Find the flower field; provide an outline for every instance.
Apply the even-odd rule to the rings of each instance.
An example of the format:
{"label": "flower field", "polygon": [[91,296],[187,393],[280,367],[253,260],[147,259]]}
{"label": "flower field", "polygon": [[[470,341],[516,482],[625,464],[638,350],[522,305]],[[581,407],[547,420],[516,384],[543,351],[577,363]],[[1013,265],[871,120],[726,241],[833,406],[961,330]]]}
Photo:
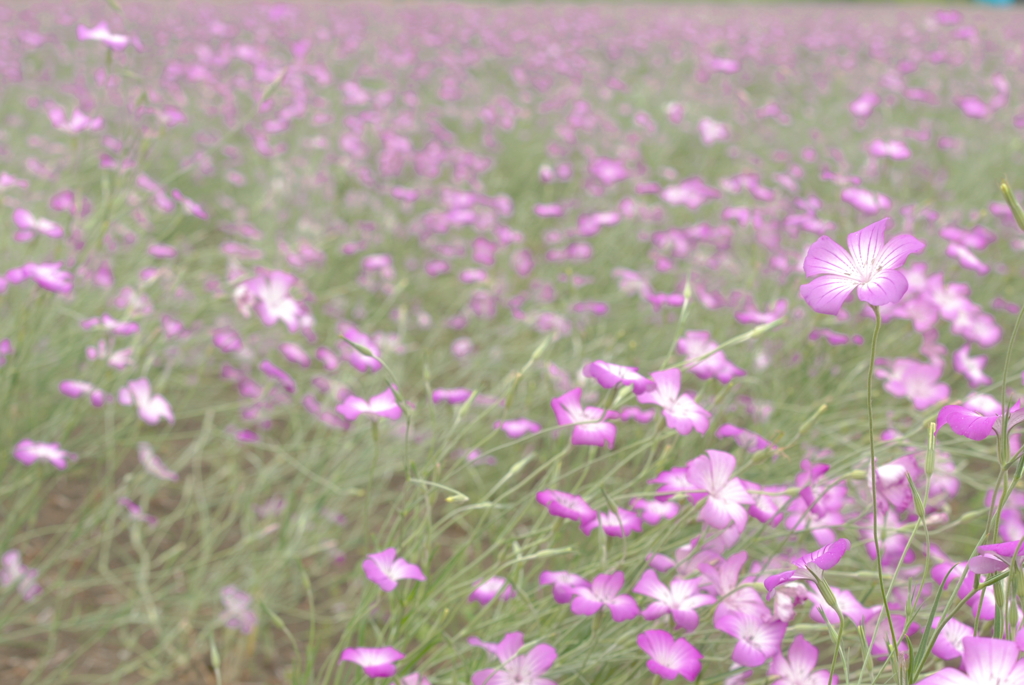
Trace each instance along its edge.
{"label": "flower field", "polygon": [[0,684],[166,684],[625,685],[667,682],[794,685],[1024,683],[1024,443],[1024,334],[1024,105],[1024,10],[962,6],[345,3],[109,3],[0,5]]}

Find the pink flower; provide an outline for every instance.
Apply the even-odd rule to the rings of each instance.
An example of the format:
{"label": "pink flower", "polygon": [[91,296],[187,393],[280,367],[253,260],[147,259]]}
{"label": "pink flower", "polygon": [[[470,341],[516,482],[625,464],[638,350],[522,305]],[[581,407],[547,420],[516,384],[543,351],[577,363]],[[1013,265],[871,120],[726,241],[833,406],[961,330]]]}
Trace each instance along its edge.
{"label": "pink flower", "polygon": [[697,608],[715,603],[715,597],[699,592],[701,583],[698,579],[685,579],[677,577],[670,581],[669,587],[663,584],[654,570],[648,569],[643,574],[632,591],[656,600],[642,611],[643,618],[652,621],[670,612],[677,627],[685,631],[695,631],[699,621]]}
{"label": "pink flower", "polygon": [[31,263],[24,265],[24,275],[35,282],[37,286],[55,293],[64,294],[70,293],[73,289],[72,277],[70,273],[61,270],[62,265],[58,262],[41,264]]}
{"label": "pink flower", "polygon": [[691,209],[695,209],[707,201],[722,196],[719,191],[707,185],[700,178],[690,178],[677,184],[665,187],[661,193],[661,199],[669,205],[684,205]]}
{"label": "pink flower", "polygon": [[[939,633],[932,648],[932,653],[939,658],[946,660],[952,660],[963,656],[964,651],[963,638],[974,636],[973,628],[952,617],[946,624]],[[937,628],[941,620],[939,616],[934,618],[933,628]]]}
{"label": "pink flower", "polygon": [[394,420],[399,419],[402,415],[402,411],[395,398],[391,387],[368,400],[352,395],[347,396],[342,403],[336,406],[336,410],[351,422],[359,416],[363,414],[370,414]]}
{"label": "pink flower", "polygon": [[118,498],[118,503],[125,507],[132,519],[138,521],[146,523],[151,527],[155,527],[159,520],[154,516],[146,514],[136,502],[124,497]]}
{"label": "pink flower", "polygon": [[598,446],[603,445],[609,449],[613,449],[616,432],[616,427],[608,421],[602,421],[604,411],[598,407],[589,407],[583,408],[580,401],[582,389],[576,388],[551,400],[551,405],[559,425],[573,425],[571,440],[572,445],[591,445]]}
{"label": "pink flower", "polygon": [[1013,641],[992,638],[964,637],[962,666],[965,672],[951,668],[945,668],[919,681],[920,685],[971,685],[983,683],[1001,683],[1005,685],[1019,685],[1024,682],[1024,662],[1019,660],[1019,649]]}
{"label": "pink flower", "polygon": [[[736,377],[745,375],[745,372],[728,361],[723,351],[715,349],[719,346],[711,339],[709,331],[689,331],[686,335],[679,339],[676,346],[677,352],[686,357],[688,370],[702,380],[706,380],[712,377],[723,383],[727,383]],[[706,357],[698,362],[701,357]]]}
{"label": "pink flower", "polygon": [[899,302],[909,287],[906,277],[898,271],[909,255],[924,250],[924,243],[911,235],[903,234],[883,244],[884,233],[891,222],[888,217],[852,234],[847,239],[849,253],[827,236],[821,236],[810,248],[804,262],[805,276],[819,276],[810,283],[800,286],[800,294],[815,312],[835,315],[852,292],[856,290],[861,300],[875,306]]}
{"label": "pink flower", "polygon": [[272,363],[268,360],[262,360],[259,365],[260,370],[268,376],[279,382],[286,392],[290,393],[294,393],[296,389],[296,385],[294,380],[289,374]]}
{"label": "pink flower", "polygon": [[582,576],[565,571],[543,571],[538,578],[541,585],[552,585],[552,591],[554,600],[558,603],[563,604],[570,603],[574,597],[573,589],[588,585],[587,581]]}
{"label": "pink flower", "polygon": [[969,569],[977,574],[984,574],[997,573],[1009,568],[1014,557],[1024,556],[1024,540],[1020,540],[978,546],[979,555],[971,558],[968,562]]}
{"label": "pink flower", "polygon": [[706,146],[729,138],[729,130],[723,123],[708,117],[704,117],[698,122],[698,127],[701,139]]}
{"label": "pink flower", "polygon": [[[998,408],[993,407],[989,411],[987,407],[977,406],[962,405],[946,405],[939,410],[936,420],[936,433],[947,423],[955,434],[974,440],[979,441],[998,433],[1001,428],[1002,415],[998,413]],[[1017,402],[1011,409],[1008,419],[1008,429],[1024,421],[1024,413]]]}
{"label": "pink flower", "polygon": [[705,500],[698,519],[713,527],[723,529],[735,524],[741,531],[747,521],[747,512],[743,505],[750,505],[755,502],[738,479],[731,477],[737,463],[734,456],[723,451],[709,449],[706,454],[698,457],[690,462],[687,467],[687,478],[690,484],[691,498],[695,501]]}
{"label": "pink flower", "polygon": [[916,410],[923,410],[947,399],[951,391],[947,384],[938,382],[942,372],[942,366],[920,362],[910,359],[900,358],[893,361],[891,370],[875,369],[876,376],[886,379],[883,388],[892,395],[911,399]]}
{"label": "pink flower", "polygon": [[511,439],[517,439],[529,433],[535,433],[541,431],[541,426],[535,422],[524,418],[495,422],[494,428],[503,430]]}
{"label": "pink flower", "polygon": [[868,151],[869,154],[876,157],[887,157],[899,160],[910,158],[911,154],[909,149],[903,141],[893,140],[886,141],[880,140],[874,140],[869,144]]}
{"label": "pink flower", "polygon": [[557,651],[551,646],[544,643],[538,644],[526,654],[519,654],[523,644],[522,632],[508,633],[499,644],[484,643],[474,638],[470,638],[470,643],[488,650],[500,660],[500,667],[476,671],[471,678],[472,685],[557,685],[554,681],[541,677],[547,672],[557,659]]}
{"label": "pink flower", "polygon": [[36,580],[39,573],[38,569],[23,566],[20,550],[12,549],[5,552],[0,559],[0,587],[6,588],[16,584],[24,601],[29,602],[42,591],[42,587]]}
{"label": "pink flower", "polygon": [[641,511],[644,522],[650,525],[655,525],[664,519],[670,519],[675,517],[679,511],[679,505],[671,501],[648,500],[636,498],[630,501],[630,507],[635,510]]}
{"label": "pink flower", "polygon": [[537,493],[536,497],[537,501],[548,509],[551,515],[581,522],[586,522],[596,518],[597,514],[586,502],[582,497],[561,491],[551,490],[545,490]]}
{"label": "pink flower", "polygon": [[372,648],[366,647],[346,648],[342,653],[339,659],[339,664],[343,661],[350,661],[362,667],[367,677],[372,678],[383,678],[393,676],[396,670],[394,663],[404,658],[404,654],[390,646],[382,648]]}
{"label": "pink flower", "polygon": [[650,630],[641,633],[637,639],[638,646],[651,658],[647,661],[647,667],[651,672],[668,680],[672,680],[682,675],[688,681],[694,681],[700,673],[702,654],[683,638],[674,639],[670,633],[660,630]]}
{"label": "pink flower", "polygon": [[26,242],[32,240],[37,232],[55,239],[63,237],[63,229],[53,221],[40,217],[36,217],[25,209],[15,209],[12,219],[19,230],[14,233],[14,240],[21,242]]}
{"label": "pink flower", "polygon": [[775,445],[763,437],[751,431],[729,424],[724,424],[715,432],[715,437],[720,439],[729,438],[733,438],[738,446],[750,452],[756,452],[771,447],[775,448]]}
{"label": "pink flower", "polygon": [[690,394],[680,394],[680,369],[674,368],[651,373],[651,378],[655,385],[654,389],[637,395],[637,401],[646,404],[655,404],[661,407],[667,425],[684,436],[694,430],[703,434],[709,426],[711,414],[695,402]]}
{"label": "pink flower", "polygon": [[863,94],[851,103],[849,109],[855,116],[863,118],[869,116],[875,108],[881,101],[877,94],[869,91]]}
{"label": "pink flower", "polygon": [[163,480],[178,480],[178,474],[168,468],[154,450],[153,445],[147,442],[138,442],[138,462],[147,473]]}
{"label": "pink flower", "polygon": [[[798,635],[790,646],[788,658],[782,656],[781,652],[775,656],[768,670],[769,676],[778,676],[777,685],[829,685],[830,680],[828,670],[822,670],[814,671],[818,658],[818,650],[803,637]],[[838,684],[838,676],[833,676],[832,681],[833,685]]]}
{"label": "pink flower", "polygon": [[850,546],[850,540],[843,538],[824,546],[813,552],[808,553],[796,558],[792,562],[798,569],[770,576],[764,580],[764,585],[770,599],[773,590],[780,584],[799,579],[814,580],[814,575],[820,576],[822,571],[830,569],[836,565],[843,557]]}
{"label": "pink flower", "polygon": [[606,535],[613,537],[627,537],[633,533],[642,531],[642,523],[638,515],[627,509],[619,509],[614,512],[599,512],[595,518],[581,522],[580,529],[588,537],[594,529],[600,526]]}
{"label": "pink flower", "polygon": [[257,624],[257,616],[249,607],[252,601],[251,596],[233,585],[223,587],[220,593],[221,601],[225,608],[218,619],[228,627],[237,629],[245,634],[249,634]]}
{"label": "pink flower", "polygon": [[622,366],[599,360],[587,364],[583,369],[583,376],[593,378],[604,388],[611,389],[621,385],[629,385],[633,387],[635,393],[642,393],[653,389],[655,384],[637,371],[634,367]]}
{"label": "pink flower", "polygon": [[119,402],[125,406],[134,405],[137,409],[140,419],[150,425],[157,425],[161,420],[165,420],[169,423],[174,423],[175,419],[171,406],[163,396],[153,394],[149,380],[144,378],[129,381],[126,386],[120,390],[118,394]]}
{"label": "pink flower", "polygon": [[471,602],[475,601],[483,605],[490,603],[495,597],[499,597],[503,601],[507,601],[515,597],[516,593],[509,582],[503,577],[495,576],[477,584],[467,600]]}
{"label": "pink flower", "polygon": [[786,624],[779,620],[771,619],[759,614],[730,613],[716,614],[714,623],[716,628],[737,639],[737,643],[732,654],[732,659],[743,666],[754,667],[759,666],[779,652],[786,629]]}
{"label": "pink flower", "polygon": [[290,331],[296,332],[300,327],[305,310],[302,305],[289,296],[289,291],[297,282],[297,278],[287,272],[263,269],[259,267],[256,276],[238,285],[234,292],[234,299],[242,315],[248,318],[254,308],[265,325],[272,326],[278,321],[283,321]]}
{"label": "pink flower", "polygon": [[880,193],[876,193],[860,187],[848,187],[841,192],[840,198],[867,216],[871,216],[876,214],[880,211],[891,208],[891,200],[886,196]]}
{"label": "pink flower", "polygon": [[13,450],[14,458],[28,465],[40,460],[49,462],[59,470],[64,470],[69,462],[77,460],[78,456],[61,449],[58,443],[40,443],[29,440],[23,440],[16,444]]}
{"label": "pink flower", "polygon": [[369,555],[363,563],[363,568],[368,579],[375,583],[387,592],[393,591],[397,586],[397,581],[403,579],[410,579],[424,582],[426,579],[420,567],[401,558],[396,558],[396,548],[389,548],[384,551]]}
{"label": "pink flower", "polygon": [[371,352],[373,356],[364,354],[346,342],[341,345],[342,358],[359,371],[365,373],[373,373],[382,368],[382,363],[376,357],[380,357],[380,350],[370,337],[351,325],[345,324],[339,328],[339,334],[344,338],[357,344]]}
{"label": "pink flower", "polygon": [[965,377],[972,388],[991,383],[991,378],[984,373],[984,367],[987,360],[987,356],[969,357],[970,347],[968,343],[955,351],[953,358],[953,365],[954,369]]}
{"label": "pink flower", "polygon": [[132,37],[125,35],[112,33],[109,28],[106,22],[102,21],[92,28],[89,28],[83,25],[78,25],[77,30],[77,36],[79,41],[97,41],[103,43],[109,48],[115,51],[122,51],[130,44],[134,45],[138,51],[142,49],[141,43],[138,38]]}
{"label": "pink flower", "polygon": [[630,595],[618,595],[624,580],[624,574],[620,571],[611,574],[598,574],[591,584],[576,587],[572,590],[575,595],[570,607],[573,613],[580,615],[592,615],[598,612],[603,606],[607,606],[614,621],[619,622],[635,618],[640,612],[635,601]]}
{"label": "pink flower", "polygon": [[432,400],[435,404],[445,402],[452,404],[461,404],[467,401],[472,394],[472,391],[466,388],[436,388],[432,394]]}

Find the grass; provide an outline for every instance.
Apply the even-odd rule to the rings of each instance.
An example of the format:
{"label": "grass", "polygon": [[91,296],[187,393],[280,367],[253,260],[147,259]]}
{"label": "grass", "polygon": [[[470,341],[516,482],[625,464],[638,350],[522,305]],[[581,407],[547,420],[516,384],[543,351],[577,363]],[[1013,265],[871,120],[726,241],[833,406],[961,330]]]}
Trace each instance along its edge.
{"label": "grass", "polygon": [[[817,236],[785,225],[801,198],[816,196],[837,240],[873,221],[840,200],[840,186],[821,177],[826,167],[892,199],[893,234],[910,231],[929,245],[915,260],[948,283],[963,283],[1004,332],[999,344],[970,347],[997,380],[1007,360],[1014,397],[1023,366],[1005,344],[1015,315],[994,306],[997,297],[1020,304],[1018,231],[989,214],[1003,176],[1020,189],[1019,30],[1006,13],[962,7],[976,38],[950,39],[929,8],[796,7],[512,6],[433,4],[263,6],[125,3],[123,11],[75,5],[3,11],[0,170],[30,183],[0,190],[0,259],[10,284],[0,297],[0,336],[14,347],[0,371],[0,454],[24,440],[55,443],[79,457],[65,469],[0,457],[0,550],[18,549],[43,589],[27,602],[13,583],[0,594],[0,678],[25,683],[368,683],[358,666],[337,660],[345,648],[393,646],[404,653],[397,674],[420,673],[436,685],[464,683],[495,660],[466,638],[495,642],[515,630],[558,651],[548,677],[563,685],[613,685],[650,680],[636,635],[654,627],[683,636],[703,653],[701,683],[723,682],[748,671],[730,658],[736,640],[714,628],[715,605],[701,608],[699,628],[575,615],[537,581],[542,570],[569,570],[586,578],[620,569],[629,592],[656,553],[694,563],[746,552],[743,578],[764,597],[762,580],[831,535],[854,544],[827,580],[872,607],[882,602],[866,547],[871,521],[867,474],[866,346],[808,339],[819,328],[868,339],[873,325],[854,298],[840,318],[813,313],[798,296],[804,252]],[[802,459],[830,465],[819,486],[841,499],[841,520],[811,531],[797,519],[775,527],[752,518],[736,539],[700,522],[700,503],[678,495],[679,516],[624,538],[581,532],[536,503],[539,489],[572,491],[603,512],[658,493],[649,480],[712,449],[730,451],[744,482],[781,488],[796,512]],[[696,329],[707,331],[745,375],[724,384],[683,371],[683,388],[713,415],[709,430],[681,435],[663,422],[619,422],[614,448],[575,446],[553,418],[550,401],[575,386],[594,407],[635,405],[631,393],[605,390],[578,371],[598,358],[651,372],[684,364],[675,340]],[[953,464],[959,492],[927,495],[927,520],[905,507],[882,534],[913,554],[882,569],[897,589],[941,593],[928,574],[930,542],[955,561],[973,554],[989,513],[984,494],[1013,473],[988,442],[969,442],[945,430],[938,437],[940,471]],[[999,380],[972,389],[951,359],[977,321],[955,331],[943,317],[922,330],[897,311],[881,328],[879,358],[941,359],[950,399],[922,409],[874,384],[875,422],[899,437],[876,444],[880,465],[906,456],[923,468],[930,424],[941,406],[980,391],[999,397]],[[804,600],[789,621],[786,645],[798,634],[820,648],[819,669],[837,652],[841,683],[905,680],[907,661],[872,659],[852,619],[839,634],[811,618]],[[260,268],[295,274],[291,295],[311,317],[296,328],[246,312],[240,287]],[[947,257],[939,228],[985,226],[997,241],[979,256],[992,270],[983,276]],[[403,581],[388,594],[365,578],[363,559],[390,546],[425,572],[426,582]],[[368,374],[315,353],[345,354],[338,327],[347,321],[371,337],[386,368]],[[670,185],[695,175],[722,195],[692,210],[634,190],[636,180]],[[392,386],[404,401],[401,419],[344,418],[333,408],[349,393],[368,399]],[[171,403],[176,420],[150,425],[117,392],[140,377]],[[1011,102],[982,121],[965,117],[953,100],[968,95],[990,99],[995,72],[1010,79]],[[118,52],[75,38],[74,27],[104,19],[145,46]],[[19,207],[61,223],[65,238],[15,242],[12,212]],[[52,261],[74,275],[73,293],[52,293],[8,270]],[[685,307],[657,307],[619,285],[613,270],[639,271],[657,293],[692,293]],[[258,625],[248,634],[227,625],[220,592],[229,585],[250,595]],[[66,134],[49,123],[48,101],[104,118],[99,131]],[[140,173],[199,202],[210,218],[191,216],[178,201],[169,212],[136,179]],[[632,178],[602,189],[586,170],[594,156],[622,159]],[[751,453],[715,434],[727,422],[754,431],[780,447]],[[516,598],[480,605],[466,601],[479,580],[505,577]],[[786,298],[786,317],[760,328],[735,319],[749,297],[761,312]],[[875,138],[906,140],[914,155],[908,160],[872,159],[864,149]],[[727,179],[752,171],[775,196],[764,202],[728,189]],[[147,442],[180,478],[161,481],[139,466],[139,442]],[[580,214],[617,210],[621,219],[592,236],[574,234]],[[106,393],[102,407],[57,391],[69,378],[88,382]],[[68,188],[92,204],[86,215],[55,211],[50,197]],[[850,101],[873,88],[883,101],[862,123],[847,111]],[[139,326],[123,337],[81,323],[104,313]],[[434,388],[471,388],[475,399],[455,407],[430,401]],[[702,144],[698,124],[705,115],[727,123],[728,140]],[[541,423],[541,431],[513,439],[493,426],[520,417]],[[978,622],[977,635],[1012,638],[1016,625],[998,618]],[[574,172],[566,182],[541,183],[538,168],[565,162]],[[743,58],[736,74],[707,72],[707,56]],[[221,328],[236,329],[244,346],[226,353],[212,342]],[[913,636],[916,675],[940,667]],[[548,251],[589,244],[592,257],[562,262]],[[284,369],[298,386],[294,392],[259,369],[262,360]],[[105,363],[101,346],[133,350],[124,369]],[[899,95],[908,87],[930,89],[941,104],[932,107]],[[473,215],[460,224],[455,190],[474,194]],[[477,238],[497,246],[494,264],[472,259]],[[280,349],[288,341],[314,358],[308,367],[288,360]],[[539,218],[534,205],[556,202],[568,207],[562,218]],[[925,626],[929,602],[895,607]],[[123,496],[157,519],[153,526],[128,516]],[[736,205],[758,213],[751,223],[721,217]],[[907,296],[924,306],[942,295],[933,285]],[[535,269],[522,276],[511,258],[529,249]],[[604,316],[573,308],[580,302],[604,302]],[[391,268],[368,270],[371,255],[389,255]],[[451,269],[434,278],[423,267],[439,258]],[[147,252],[156,243],[177,248],[169,260]],[[369,99],[343,94],[345,81],[359,83]],[[681,123],[667,118],[669,101],[685,106]],[[393,197],[396,186],[420,193],[411,203]],[[886,90],[901,59],[915,64]],[[1009,584],[999,590],[1000,612],[1013,603]],[[756,112],[777,103],[789,122]],[[459,280],[468,267],[484,271],[479,283]],[[182,323],[182,333],[167,333],[164,316]],[[640,111],[655,123],[653,131],[633,122]],[[98,165],[102,153],[130,169]],[[188,120],[170,126],[172,106]]]}

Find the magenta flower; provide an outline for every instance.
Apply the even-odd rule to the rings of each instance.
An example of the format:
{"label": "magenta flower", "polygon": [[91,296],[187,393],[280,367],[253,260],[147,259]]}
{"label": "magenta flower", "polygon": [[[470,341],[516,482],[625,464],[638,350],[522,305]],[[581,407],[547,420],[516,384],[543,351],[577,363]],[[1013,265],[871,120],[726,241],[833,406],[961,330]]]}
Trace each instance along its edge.
{"label": "magenta flower", "polygon": [[629,385],[633,387],[635,393],[639,394],[654,389],[655,384],[637,371],[634,367],[622,366],[599,360],[585,365],[582,372],[585,377],[594,378],[603,388],[612,389],[621,385]]}
{"label": "magenta flower", "polygon": [[702,654],[686,640],[682,638],[674,639],[670,633],[660,630],[649,630],[641,633],[637,639],[638,646],[650,657],[646,665],[651,672],[667,680],[673,680],[679,675],[692,682],[697,678],[701,670]]}
{"label": "magenta flower", "polygon": [[772,619],[760,614],[728,613],[716,614],[714,621],[716,628],[738,640],[732,654],[732,659],[743,666],[754,667],[762,665],[766,660],[779,652],[786,629],[786,623],[776,619]]}
{"label": "magenta flower", "polygon": [[169,423],[174,423],[175,419],[172,409],[168,401],[162,395],[154,395],[148,378],[130,380],[118,393],[119,402],[125,406],[135,406],[142,421],[150,425],[157,425],[161,420],[165,420]]}
{"label": "magenta flower", "polygon": [[700,592],[701,581],[697,579],[686,579],[679,577],[672,579],[669,586],[663,584],[653,569],[647,569],[632,591],[656,600],[642,611],[643,618],[652,621],[670,612],[678,629],[686,631],[695,631],[699,621],[697,608],[715,603],[715,598]]}
{"label": "magenta flower", "polygon": [[709,426],[711,414],[695,402],[690,394],[680,394],[680,370],[676,368],[653,372],[650,376],[655,385],[654,389],[637,395],[637,401],[646,404],[655,404],[661,407],[667,425],[684,436],[694,430],[703,434]]}
{"label": "magenta flower", "polygon": [[897,397],[905,397],[911,400],[916,410],[923,410],[947,399],[950,393],[949,385],[938,381],[942,374],[942,366],[899,357],[891,363],[891,369],[876,369],[875,375],[886,380],[882,387],[888,392]]}
{"label": "magenta flower", "polygon": [[60,383],[58,387],[59,391],[66,396],[72,398],[77,398],[84,395],[88,395],[93,406],[98,407],[103,406],[107,399],[106,394],[100,389],[85,381],[71,380],[65,380]]}
{"label": "magenta flower", "polygon": [[368,579],[378,585],[386,592],[392,592],[397,586],[397,581],[403,579],[422,581],[426,579],[420,567],[401,558],[396,558],[396,548],[389,548],[384,551],[369,555],[363,563],[363,569]]}
{"label": "magenta flower", "polygon": [[582,497],[568,493],[554,490],[545,490],[537,493],[536,497],[537,501],[548,509],[551,515],[578,521],[583,523],[597,518],[597,513],[586,502]]}
{"label": "magenta flower", "polygon": [[259,267],[256,276],[240,284],[235,288],[234,295],[235,302],[243,316],[249,318],[253,307],[265,325],[272,326],[278,321],[282,321],[292,333],[300,329],[303,317],[306,313],[302,305],[289,295],[290,288],[297,283],[297,278],[287,272],[263,269]]}
{"label": "magenta flower", "polygon": [[[952,617],[946,624],[939,633],[932,648],[932,653],[939,658],[946,660],[952,660],[963,656],[964,650],[963,638],[975,636],[972,627]],[[939,616],[933,620],[933,628],[937,628],[941,620]]]}
{"label": "magenta flower", "polygon": [[27,242],[32,240],[37,232],[55,239],[63,237],[63,229],[57,224],[51,220],[35,216],[30,212],[24,209],[16,209],[13,214],[13,222],[18,229],[13,236],[17,242]]}
{"label": "magenta flower", "polygon": [[466,388],[438,388],[433,391],[432,396],[432,400],[435,404],[445,402],[452,404],[461,404],[467,401],[472,394],[472,391]]}
{"label": "magenta flower", "polygon": [[[993,411],[983,411],[982,407],[962,405],[948,405],[939,410],[936,420],[936,434],[945,424],[949,426],[954,433],[972,440],[979,441],[998,433],[1001,428],[1002,415]],[[1018,402],[1011,408],[1008,419],[1008,429],[1024,421],[1024,412]]]}
{"label": "magenta flower", "polygon": [[[729,362],[722,350],[715,351],[718,346],[707,331],[689,331],[686,335],[679,339],[676,346],[677,352],[685,356],[687,360],[688,370],[702,380],[714,378],[723,383],[729,383],[733,378],[745,375],[745,371]],[[705,355],[710,355],[698,362],[692,363]]]}
{"label": "magenta flower", "polygon": [[178,474],[168,468],[154,450],[153,445],[147,442],[138,442],[138,463],[141,464],[145,472],[162,480],[178,480]]}
{"label": "magenta flower", "polygon": [[[788,658],[782,656],[781,652],[775,656],[768,670],[769,676],[779,676],[774,682],[780,685],[830,685],[829,670],[822,670],[814,671],[818,658],[818,650],[802,636],[797,636],[790,646]],[[831,683],[837,685],[839,676],[833,676]]]}
{"label": "magenta flower", "polygon": [[151,527],[155,527],[159,520],[154,516],[145,513],[137,503],[125,497],[118,498],[118,503],[125,507],[130,517],[134,520],[145,523]]}
{"label": "magenta flower", "polygon": [[630,595],[618,595],[624,580],[624,574],[620,571],[610,574],[598,574],[590,585],[579,586],[573,589],[575,596],[570,607],[573,613],[580,615],[592,615],[598,612],[603,606],[607,606],[614,621],[619,622],[635,618],[640,612],[635,600]]}
{"label": "magenta flower", "polygon": [[880,193],[870,191],[866,189],[858,187],[847,187],[840,193],[840,198],[867,216],[871,216],[876,214],[880,211],[891,208],[891,200],[886,196]]}
{"label": "magenta flower", "polygon": [[372,678],[384,678],[393,676],[396,670],[394,663],[404,658],[404,654],[390,646],[382,648],[372,648],[366,647],[346,648],[342,653],[339,659],[339,664],[343,661],[350,661],[362,667],[367,677]]}
{"label": "magenta flower", "polygon": [[885,141],[876,139],[871,142],[868,147],[868,153],[873,156],[878,157],[887,157],[899,160],[908,159],[911,155],[911,151],[903,141],[893,140]]}
{"label": "magenta flower", "polygon": [[797,558],[792,562],[798,569],[771,576],[764,580],[764,585],[769,597],[778,585],[794,580],[814,580],[814,575],[820,576],[822,571],[830,569],[836,565],[843,557],[850,546],[850,540],[843,538]]}
{"label": "magenta flower", "polygon": [[541,431],[541,426],[535,422],[524,418],[495,422],[494,428],[503,430],[511,439],[517,439],[529,433],[535,433]]}
{"label": "magenta flower", "polygon": [[589,536],[594,529],[600,526],[606,535],[613,537],[628,537],[631,533],[643,531],[640,517],[630,510],[621,508],[613,512],[599,512],[595,518],[585,521],[581,521],[580,528],[585,535]]}
{"label": "magenta flower", "polygon": [[339,327],[339,334],[344,338],[353,342],[371,352],[373,356],[364,354],[348,343],[343,341],[341,348],[342,358],[359,371],[365,373],[374,373],[383,367],[379,359],[381,351],[372,338],[350,324],[344,324]]}
{"label": "magenta flower", "polygon": [[775,445],[760,435],[751,431],[739,427],[731,424],[724,424],[715,432],[715,437],[719,439],[729,438],[733,438],[739,447],[749,452],[756,452],[771,447],[775,448]]}
{"label": "magenta flower", "polygon": [[965,377],[972,388],[991,383],[991,378],[984,371],[984,367],[987,360],[987,356],[969,357],[970,349],[970,345],[968,344],[957,349],[953,357],[953,365],[954,369]]}
{"label": "magenta flower", "polygon": [[522,632],[509,633],[497,644],[484,643],[474,638],[470,638],[470,643],[488,650],[500,660],[500,667],[476,671],[471,678],[472,685],[557,685],[554,681],[541,677],[547,672],[557,659],[557,652],[553,647],[544,643],[538,644],[525,654],[519,654],[523,644]]}
{"label": "magenta flower", "polygon": [[945,668],[919,681],[920,685],[970,685],[984,683],[1000,683],[1004,685],[1021,685],[1024,681],[1024,663],[1019,658],[1020,650],[1014,641],[991,638],[963,637],[963,671],[951,668]]}
{"label": "magenta flower", "polygon": [[336,410],[348,420],[353,421],[363,414],[369,414],[379,416],[393,420],[399,419],[402,415],[402,411],[395,398],[392,390],[390,387],[383,392],[367,400],[353,395],[346,397],[342,403],[336,406]]}
{"label": "magenta flower", "polygon": [[849,235],[847,240],[848,252],[827,236],[822,236],[812,244],[804,261],[804,270],[807,277],[818,276],[812,282],[800,286],[800,294],[814,311],[826,314],[837,314],[849,295],[856,290],[861,300],[873,306],[896,303],[903,297],[909,286],[906,277],[899,271],[909,255],[924,250],[924,243],[909,234],[900,235],[887,243],[883,243],[884,233],[891,223],[888,217]]}
{"label": "magenta flower", "polygon": [[296,385],[294,379],[286,372],[268,360],[262,360],[259,365],[260,370],[269,377],[279,382],[286,392],[290,393],[294,393],[296,389]]}
{"label": "magenta flower", "polygon": [[674,518],[679,513],[679,505],[671,501],[648,500],[636,498],[630,501],[630,507],[635,510],[641,511],[644,522],[650,525],[654,525],[660,522],[661,520]]}
{"label": "magenta flower", "polygon": [[73,290],[72,275],[60,269],[62,265],[58,262],[37,264],[31,263],[24,265],[24,276],[32,280],[41,288],[60,294],[67,294]]}
{"label": "magenta flower", "polygon": [[976,574],[984,574],[997,573],[1009,568],[1014,557],[1024,556],[1024,540],[980,545],[976,548],[982,553],[968,560],[968,567]]}
{"label": "magenta flower", "polygon": [[5,552],[0,559],[0,587],[7,588],[15,584],[24,601],[29,602],[42,591],[42,587],[36,580],[39,573],[38,569],[28,567],[23,565],[20,550],[12,549]]}
{"label": "magenta flower", "polygon": [[102,21],[92,28],[82,25],[78,25],[77,30],[77,38],[81,41],[95,41],[103,43],[109,48],[115,51],[122,51],[130,44],[134,45],[138,51],[142,49],[139,39],[125,35],[112,33],[109,28],[106,22]]}
{"label": "magenta flower", "polygon": [[541,585],[552,585],[552,591],[554,600],[558,603],[563,604],[570,603],[573,598],[575,588],[588,585],[587,581],[581,576],[565,571],[543,571],[538,578]]}
{"label": "magenta flower", "polygon": [[688,463],[686,476],[690,486],[691,498],[695,501],[703,500],[704,504],[697,518],[713,527],[722,529],[734,524],[741,530],[745,526],[748,516],[744,505],[752,505],[755,501],[746,490],[739,479],[732,477],[736,462],[734,455],[722,451],[709,449],[706,453]]}
{"label": "magenta flower", "polygon": [[237,629],[245,634],[249,634],[257,624],[257,616],[249,607],[253,601],[251,596],[233,585],[223,587],[220,593],[221,601],[225,608],[218,619],[228,627]]}
{"label": "magenta flower", "polygon": [[495,576],[477,584],[467,600],[471,602],[475,601],[483,605],[487,604],[497,597],[503,601],[507,601],[515,597],[516,593],[509,582],[503,577]]}
{"label": "magenta flower", "polygon": [[559,425],[573,425],[571,440],[572,445],[589,445],[598,446],[603,445],[609,449],[613,449],[616,432],[616,427],[612,423],[602,420],[604,412],[600,407],[581,407],[581,388],[576,388],[551,400],[551,405]]}
{"label": "magenta flower", "polygon": [[16,444],[13,450],[14,458],[28,465],[40,460],[49,462],[59,470],[65,469],[69,462],[77,460],[78,456],[61,449],[58,443],[40,443],[29,440],[23,440]]}

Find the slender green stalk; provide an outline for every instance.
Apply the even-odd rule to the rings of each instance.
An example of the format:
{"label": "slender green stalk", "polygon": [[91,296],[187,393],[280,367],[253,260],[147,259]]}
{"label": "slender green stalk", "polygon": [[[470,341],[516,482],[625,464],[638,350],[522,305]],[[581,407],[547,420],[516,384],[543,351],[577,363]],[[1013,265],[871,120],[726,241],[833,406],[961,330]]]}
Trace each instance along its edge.
{"label": "slender green stalk", "polygon": [[882,550],[879,538],[878,525],[877,466],[875,447],[875,435],[873,419],[872,393],[874,370],[876,359],[877,343],[881,326],[881,319],[878,306],[871,306],[875,316],[875,324],[872,338],[867,379],[867,405],[871,470],[872,520],[872,530],[875,549],[876,565],[879,588],[882,593],[882,602],[892,640],[893,649],[897,648],[897,638],[885,589],[882,568]]}

